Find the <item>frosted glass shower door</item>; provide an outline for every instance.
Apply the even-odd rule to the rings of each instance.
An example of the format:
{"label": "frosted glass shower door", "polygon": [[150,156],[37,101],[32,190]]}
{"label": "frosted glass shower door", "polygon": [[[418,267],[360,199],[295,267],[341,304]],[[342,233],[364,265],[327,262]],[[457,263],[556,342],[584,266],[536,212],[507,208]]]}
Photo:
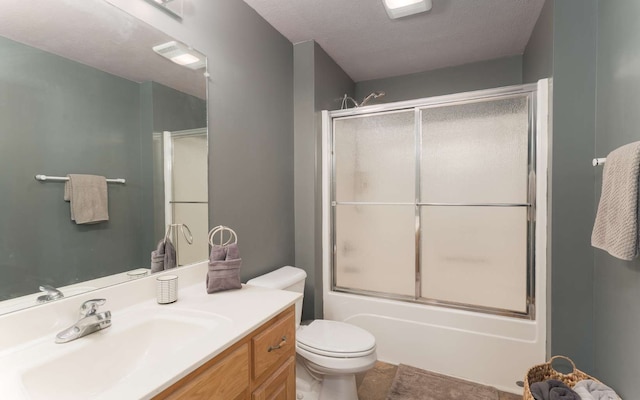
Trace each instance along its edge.
{"label": "frosted glass shower door", "polygon": [[334,287],[353,290],[386,293],[414,297],[415,292],[415,125],[414,110],[334,120],[334,220],[335,245],[334,262]]}
{"label": "frosted glass shower door", "polygon": [[532,317],[533,303],[534,205],[530,199],[535,197],[535,157],[532,92],[517,92],[436,103],[427,102],[392,111],[365,113],[336,117],[332,121],[332,164],[331,191],[333,256],[332,263],[332,290],[459,308],[524,318]]}
{"label": "frosted glass shower door", "polygon": [[517,95],[503,98],[421,109],[420,211],[421,241],[421,298],[519,312],[527,312],[528,257],[529,251],[528,235],[531,228],[528,220],[529,210],[529,174],[531,169],[529,95]]}

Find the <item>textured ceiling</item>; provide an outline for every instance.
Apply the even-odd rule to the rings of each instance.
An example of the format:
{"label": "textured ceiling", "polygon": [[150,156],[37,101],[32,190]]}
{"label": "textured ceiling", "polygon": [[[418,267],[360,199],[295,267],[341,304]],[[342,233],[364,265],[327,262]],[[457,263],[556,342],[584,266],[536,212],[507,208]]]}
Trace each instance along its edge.
{"label": "textured ceiling", "polygon": [[206,98],[206,82],[203,76],[204,69],[195,71],[179,66],[153,52],[151,47],[172,40],[169,36],[144,23],[106,2],[101,0],[66,0],[62,1],[40,0],[0,0],[0,35],[21,43],[35,47],[93,67],[135,82],[154,81],[200,98]]}
{"label": "textured ceiling", "polygon": [[293,43],[315,40],[345,71],[355,82],[366,80],[401,75],[513,55],[522,54],[545,0],[433,0],[433,7],[430,12],[390,21],[381,0],[243,0]]}

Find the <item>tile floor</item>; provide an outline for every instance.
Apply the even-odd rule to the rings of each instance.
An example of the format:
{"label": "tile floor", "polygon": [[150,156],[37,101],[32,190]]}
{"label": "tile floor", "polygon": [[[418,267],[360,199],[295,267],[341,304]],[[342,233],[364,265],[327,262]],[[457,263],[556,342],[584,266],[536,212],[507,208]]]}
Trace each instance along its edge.
{"label": "tile floor", "polygon": [[[388,392],[396,373],[397,366],[381,362],[377,362],[373,369],[364,373],[356,375],[356,381],[358,388],[358,392],[359,400],[385,400]],[[499,400],[521,400],[522,396],[512,394],[503,392],[500,392]]]}

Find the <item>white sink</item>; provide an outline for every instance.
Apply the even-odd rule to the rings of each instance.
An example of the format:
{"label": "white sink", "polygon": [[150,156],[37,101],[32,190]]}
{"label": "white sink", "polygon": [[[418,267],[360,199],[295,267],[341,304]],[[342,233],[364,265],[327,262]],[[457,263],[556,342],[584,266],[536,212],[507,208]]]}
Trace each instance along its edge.
{"label": "white sink", "polygon": [[212,313],[172,308],[162,309],[155,307],[117,315],[113,315],[111,327],[78,339],[74,342],[56,345],[56,356],[47,357],[45,362],[26,369],[21,375],[22,385],[30,399],[87,399],[103,396],[113,387],[127,379],[134,377],[138,374],[163,374],[153,367],[181,353],[191,350],[195,350],[210,337],[216,336],[216,332],[231,324],[230,320]]}

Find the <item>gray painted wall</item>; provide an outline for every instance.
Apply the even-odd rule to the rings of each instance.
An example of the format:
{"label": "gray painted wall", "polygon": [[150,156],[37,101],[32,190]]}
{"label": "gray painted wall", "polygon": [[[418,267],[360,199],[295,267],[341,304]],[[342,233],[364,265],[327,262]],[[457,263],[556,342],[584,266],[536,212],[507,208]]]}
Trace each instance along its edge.
{"label": "gray painted wall", "polygon": [[322,124],[320,111],[327,109],[338,109],[341,102],[341,96],[345,93],[353,97],[355,85],[349,77],[327,54],[314,40],[294,45],[294,122],[295,132],[294,143],[295,185],[295,230],[296,234],[295,253],[295,264],[307,272],[303,313],[305,319],[321,318],[323,314],[322,303],[322,224],[321,184],[322,180],[321,147]]}
{"label": "gray painted wall", "polygon": [[[60,286],[148,265],[148,255],[140,240],[145,228],[141,219],[141,178],[139,124],[139,85],[92,68],[0,37],[0,130],[0,210],[0,269],[3,277],[0,281],[0,299],[36,292],[41,284]],[[55,182],[38,183],[33,176],[39,173],[54,175],[81,173],[127,178],[127,185],[108,184],[110,221],[91,225],[77,225],[70,220],[69,203],[63,200],[64,183]]]}
{"label": "gray painted wall", "polygon": [[513,85],[522,83],[522,56],[513,56],[503,58],[473,63],[396,77],[356,82],[356,101],[361,102],[364,97],[375,91],[384,91],[386,95],[370,102],[369,104],[382,103],[414,99],[484,89]]}
{"label": "gray painted wall", "polygon": [[244,280],[294,262],[293,127],[293,45],[244,2],[235,0],[191,0],[185,8],[184,18],[180,23],[149,4],[124,0],[108,0],[114,4],[172,36],[192,46],[207,55],[210,75],[208,112],[209,119],[209,226],[223,224],[236,229],[243,263],[241,273]]}
{"label": "gray painted wall", "polygon": [[[640,78],[637,61],[640,57],[640,25],[636,22],[640,11],[640,3],[636,0],[599,1],[598,20],[597,92],[597,103],[595,156],[605,157],[609,152],[622,145],[640,140],[640,100],[637,95],[640,91]],[[595,250],[594,296],[595,318],[595,371],[597,377],[615,388],[624,400],[638,398],[639,389],[638,376],[640,369],[640,347],[637,342],[640,337],[640,261],[626,262],[613,257],[600,250]],[[596,178],[596,201],[600,195],[602,168],[595,170]]]}
{"label": "gray painted wall", "polygon": [[551,312],[551,350],[553,354],[563,354],[572,358],[581,370],[594,372],[594,359],[593,250],[590,243],[594,206],[593,186],[595,170],[589,164],[594,155],[595,121],[595,84],[596,64],[597,0],[563,0],[555,2],[553,13],[553,106],[552,179]]}
{"label": "gray painted wall", "polygon": [[542,9],[522,58],[522,73],[523,83],[533,83],[541,79],[552,77],[553,71],[553,18],[554,0],[546,0]]}
{"label": "gray painted wall", "polygon": [[339,65],[316,43],[314,47],[315,51],[315,75],[314,79],[315,89],[315,110],[316,162],[315,169],[316,173],[315,188],[315,244],[314,248],[315,264],[315,317],[320,319],[323,315],[323,283],[322,258],[323,254],[322,243],[322,220],[323,216],[321,199],[322,193],[322,183],[323,175],[321,158],[322,154],[322,110],[335,110],[340,108],[343,94],[353,97],[355,93],[355,83]]}

